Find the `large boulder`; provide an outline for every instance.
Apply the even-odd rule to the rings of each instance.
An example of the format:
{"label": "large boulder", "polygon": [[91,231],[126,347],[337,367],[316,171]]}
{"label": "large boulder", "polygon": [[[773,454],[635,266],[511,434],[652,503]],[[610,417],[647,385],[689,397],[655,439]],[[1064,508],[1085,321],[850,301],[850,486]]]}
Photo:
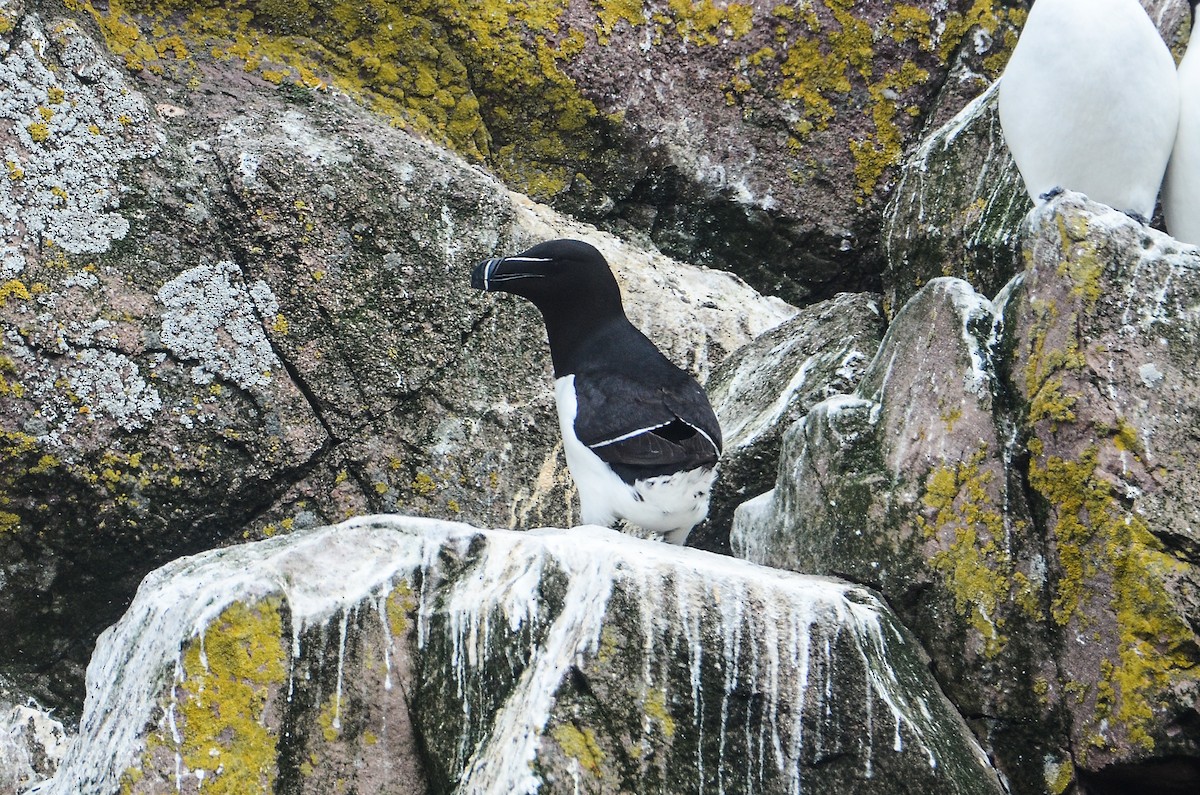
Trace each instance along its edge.
{"label": "large boulder", "polygon": [[89,670],[88,699],[79,734],[56,777],[37,792],[78,795],[213,792],[325,793],[335,791],[504,793],[640,792],[817,793],[1002,793],[976,743],[931,679],[918,648],[877,598],[861,586],[781,572],[595,528],[514,533],[430,520],[380,516],[181,559],[149,575],[125,617],[102,637]]}
{"label": "large boulder", "polygon": [[17,13],[5,2],[0,112],[8,173],[0,182],[0,224],[5,231],[0,277],[0,626],[0,674],[72,716],[81,704],[82,669],[96,635],[120,615],[143,575],[169,559],[220,544],[397,508],[499,526],[570,525],[574,498],[558,445],[544,328],[532,308],[469,290],[469,271],[478,260],[557,236],[584,237],[606,251],[630,299],[630,315],[678,361],[702,378],[722,357],[795,311],[778,299],[764,299],[732,275],[685,266],[562,217],[505,189],[495,178],[338,96],[248,81],[242,65],[214,60],[196,91],[204,102],[185,103],[170,84],[133,78],[88,31],[90,20],[44,19],[31,2]]}
{"label": "large boulder", "polygon": [[983,295],[993,295],[1024,266],[1017,258],[1020,224],[1032,205],[1015,164],[1004,142],[997,110],[998,80],[965,106],[953,118],[924,138],[903,164],[894,196],[884,218],[884,239],[887,261],[883,278],[884,301],[891,318],[928,280],[946,275],[964,279]]}
{"label": "large boulder", "polygon": [[1031,265],[1009,308],[1005,348],[1010,352],[1009,387],[1019,406],[1028,457],[1022,460],[1046,557],[1046,616],[1062,637],[1048,698],[1060,698],[1070,711],[1069,735],[1082,781],[1096,787],[1123,781],[1140,766],[1179,777],[1180,787],[1200,785],[1200,680],[1196,677],[1200,648],[1195,618],[1200,612],[1200,437],[1200,394],[1194,382],[1200,363],[1200,252],[1112,210],[1070,194],[1031,216],[1024,249]]}
{"label": "large boulder", "polygon": [[1196,670],[1200,649],[1193,621],[1198,595],[1195,481],[1197,396],[1186,380],[1196,366],[1200,259],[1195,250],[1072,193],[1031,215],[1023,234],[1027,270],[989,303],[959,279],[934,278],[901,309],[857,391],[819,404],[785,435],[776,489],[739,507],[733,525],[733,549],[753,560],[799,571],[835,574],[878,588],[929,651],[947,693],[964,714],[981,716],[971,723],[1015,792],[1063,791],[1073,780],[1086,791],[1110,791],[1132,776],[1167,792],[1186,791],[1200,781]]}

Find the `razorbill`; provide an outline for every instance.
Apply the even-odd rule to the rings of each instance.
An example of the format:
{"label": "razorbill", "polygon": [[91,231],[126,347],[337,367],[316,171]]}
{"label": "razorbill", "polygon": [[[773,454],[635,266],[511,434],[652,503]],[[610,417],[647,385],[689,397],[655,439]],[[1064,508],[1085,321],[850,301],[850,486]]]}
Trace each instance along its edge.
{"label": "razorbill", "polygon": [[1064,190],[1074,190],[1146,222],[1151,217],[1175,137],[1179,110],[1178,88],[1173,58],[1153,23],[1137,0],[1036,0],[1000,81],[999,114],[1004,137],[1036,205]]}
{"label": "razorbill", "polygon": [[1163,210],[1167,231],[1180,241],[1200,245],[1200,44],[1195,32],[1197,0],[1191,0],[1192,28],[1186,52],[1178,67],[1178,77],[1180,92],[1180,112],[1177,135],[1163,186]]}
{"label": "razorbill", "polygon": [[541,311],[546,327],[555,379],[555,398],[567,465],[579,493],[582,523],[609,526],[622,519],[681,545],[692,528],[705,517],[722,441],[718,420],[702,388],[690,375],[670,362],[625,316],[618,284],[601,252],[586,242],[562,239],[542,243],[514,256],[489,259],[474,268],[471,284],[479,290],[508,292],[528,299]]}

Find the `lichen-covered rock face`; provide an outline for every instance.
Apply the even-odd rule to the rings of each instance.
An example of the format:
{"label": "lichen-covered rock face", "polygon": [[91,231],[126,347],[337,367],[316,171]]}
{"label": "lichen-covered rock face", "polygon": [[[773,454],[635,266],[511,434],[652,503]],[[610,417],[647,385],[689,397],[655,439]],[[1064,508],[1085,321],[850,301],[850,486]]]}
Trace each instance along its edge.
{"label": "lichen-covered rock face", "polygon": [[[883,247],[886,257],[882,279],[885,309],[889,320],[924,283],[939,276],[954,276],[967,281],[982,294],[992,296],[1025,265],[1017,259],[1021,223],[1032,205],[1004,140],[997,112],[998,81],[987,83],[1014,44],[1025,14],[1015,11],[973,31],[977,47],[960,47],[950,66],[950,72],[929,114],[932,128],[914,149],[907,152],[883,218]],[[1187,42],[1189,5],[1181,0],[1141,0],[1166,42],[1181,56]],[[989,38],[1003,43],[981,44]]]}
{"label": "lichen-covered rock face", "polygon": [[338,781],[347,791],[501,793],[639,792],[892,793],[899,779],[918,790],[953,793],[1000,793],[1000,785],[964,726],[939,692],[912,641],[877,598],[861,587],[788,573],[593,528],[516,533],[393,516],[364,519],[179,560],[149,576],[125,617],[102,637],[89,672],[89,696],[80,731],[55,779],[38,791],[51,793],[330,792]]}
{"label": "lichen-covered rock face", "polygon": [[723,430],[725,447],[707,521],[689,535],[689,545],[726,553],[733,512],[737,505],[770,489],[775,482],[781,437],[786,429],[824,398],[853,391],[875,354],[883,334],[884,322],[878,294],[845,294],[800,310],[795,317],[758,337],[721,363],[706,385]]}
{"label": "lichen-covered rock face", "polygon": [[[894,5],[843,0],[792,3],[775,0],[518,0],[421,0],[283,4],[254,0],[225,3],[172,0],[80,1],[130,71],[175,84],[171,105],[187,108],[208,101],[197,89],[214,56],[245,66],[248,80],[307,90],[331,87],[363,100],[401,124],[488,165],[513,187],[619,231],[638,230],[670,254],[735,270],[761,289],[797,303],[876,286],[882,265],[876,245],[881,217],[903,149],[933,110],[977,91],[999,73],[1025,12],[991,0],[922,0]],[[942,90],[953,63],[953,85]]]}
{"label": "lichen-covered rock face", "polygon": [[1194,250],[1073,193],[1033,213],[1023,232],[1026,271],[989,303],[959,280],[939,278],[928,283],[899,312],[857,391],[819,404],[784,436],[777,487],[737,509],[732,536],[734,551],[760,562],[807,572],[838,574],[878,588],[930,653],[947,693],[964,715],[987,715],[971,722],[1014,792],[1065,792],[1071,784],[1106,791],[1132,775],[1174,793],[1198,784],[1196,711],[1200,646],[1194,626],[1198,595],[1195,484],[1197,395],[1186,385],[1195,367],[1200,263]]}
{"label": "lichen-covered rock face", "polygon": [[[1025,250],[1031,266],[1010,307],[1011,387],[1025,408],[1028,483],[1045,538],[1049,619],[1064,639],[1057,660],[1060,675],[1050,683],[1071,711],[1070,738],[1082,779],[1095,787],[1124,776],[1123,766],[1200,754],[1196,704],[1200,703],[1200,642],[1194,621],[1200,607],[1200,510],[1196,461],[1200,459],[1200,399],[1193,385],[1200,362],[1200,255],[1197,250],[1071,193],[1030,217]],[[1195,762],[1184,781],[1200,782]]]}
{"label": "lichen-covered rock face", "polygon": [[11,641],[0,646],[0,673],[72,716],[82,700],[82,669],[96,634],[119,616],[142,576],[168,559],[232,540],[259,538],[360,513],[400,509],[512,527],[571,523],[574,496],[559,450],[542,320],[527,306],[471,292],[468,272],[478,260],[560,235],[590,239],[609,256],[630,299],[630,315],[678,362],[702,377],[725,355],[795,311],[778,299],[764,299],[735,277],[685,266],[631,246],[510,193],[494,178],[336,95],[280,87],[247,74],[241,62],[208,62],[185,102],[177,86],[132,75],[88,31],[93,21],[43,17],[40,4],[4,2],[2,124],[7,177],[0,176],[0,223],[5,229],[0,278],[0,622]]}

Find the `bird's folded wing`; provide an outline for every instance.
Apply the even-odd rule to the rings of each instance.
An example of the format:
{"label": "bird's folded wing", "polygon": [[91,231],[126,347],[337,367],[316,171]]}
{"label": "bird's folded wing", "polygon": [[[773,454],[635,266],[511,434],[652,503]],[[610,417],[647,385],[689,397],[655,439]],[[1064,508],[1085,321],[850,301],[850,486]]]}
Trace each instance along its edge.
{"label": "bird's folded wing", "polygon": [[720,434],[715,415],[698,384],[688,378],[661,387],[650,387],[636,379],[617,373],[598,377],[575,379],[577,405],[575,431],[578,438],[603,460],[610,464],[646,469],[648,474],[662,474],[714,464],[719,456]]}

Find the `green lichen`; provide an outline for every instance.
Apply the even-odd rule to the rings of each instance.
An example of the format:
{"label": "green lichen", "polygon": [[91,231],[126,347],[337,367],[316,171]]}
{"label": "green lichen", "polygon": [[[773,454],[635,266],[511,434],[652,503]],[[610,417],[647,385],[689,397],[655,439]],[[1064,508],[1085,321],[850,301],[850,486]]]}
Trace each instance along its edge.
{"label": "green lichen", "polygon": [[1074,781],[1074,767],[1068,759],[1061,761],[1055,761],[1047,763],[1045,780],[1047,791],[1053,795],[1063,795]]}
{"label": "green lichen", "polygon": [[1102,657],[1095,679],[1096,708],[1092,723],[1096,737],[1103,739],[1101,727],[1111,722],[1124,728],[1132,742],[1148,750],[1154,745],[1150,732],[1157,698],[1181,677],[1196,677],[1196,652],[1191,630],[1177,611],[1164,583],[1183,574],[1185,566],[1167,553],[1138,512],[1125,509],[1117,497],[1111,484],[1098,473],[1098,448],[1092,445],[1076,460],[1040,455],[1041,445],[1037,445],[1029,467],[1029,484],[1049,504],[1052,516],[1049,530],[1058,570],[1051,602],[1052,617],[1060,626],[1074,623],[1086,630],[1087,616],[1098,611],[1110,614],[1116,625],[1116,636],[1108,639],[1112,649]]}
{"label": "green lichen", "polygon": [[250,606],[237,602],[226,609],[206,630],[202,639],[190,642],[182,655],[183,677],[176,690],[181,741],[177,744],[169,737],[162,739],[179,753],[181,761],[190,772],[204,771],[204,791],[213,795],[242,795],[249,792],[271,792],[276,778],[277,735],[267,723],[266,705],[272,687],[284,681],[286,652],[282,639],[282,620],[279,600],[265,600]]}
{"label": "green lichen", "polygon": [[[88,2],[73,0],[94,15],[111,49],[125,58],[128,68],[170,74],[189,84],[203,76],[192,53],[238,62],[268,82],[321,90],[333,86],[391,119],[394,123],[444,143],[468,158],[487,159],[510,183],[542,198],[567,188],[579,167],[598,147],[598,138],[608,123],[562,70],[562,62],[582,48],[581,31],[561,35],[559,22],[566,0],[407,1],[353,0],[324,4],[252,0],[218,3],[213,0],[116,0],[99,10]],[[630,2],[612,2],[603,11],[609,26],[624,18],[637,18]]]}

